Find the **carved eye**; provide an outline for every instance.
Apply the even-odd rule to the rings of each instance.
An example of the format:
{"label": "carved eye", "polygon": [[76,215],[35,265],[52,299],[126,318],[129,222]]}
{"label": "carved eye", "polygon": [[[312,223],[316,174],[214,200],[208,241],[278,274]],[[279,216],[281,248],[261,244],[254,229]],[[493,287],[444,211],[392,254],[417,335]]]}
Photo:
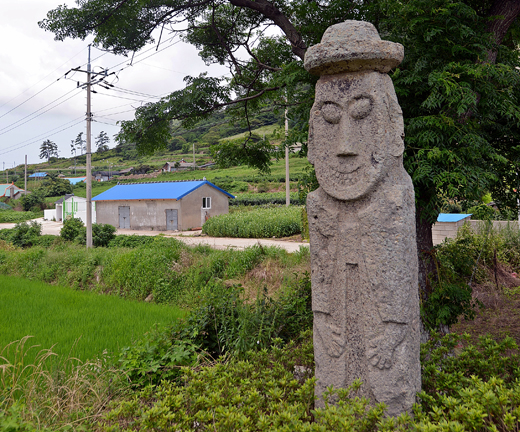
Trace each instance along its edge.
{"label": "carved eye", "polygon": [[321,108],[321,113],[324,119],[329,123],[336,124],[340,121],[342,114],[341,108],[337,104],[330,102],[325,102]]}
{"label": "carved eye", "polygon": [[362,119],[368,116],[372,109],[372,101],[369,97],[363,96],[359,96],[361,97],[356,98],[351,102],[350,109],[350,115],[355,119]]}

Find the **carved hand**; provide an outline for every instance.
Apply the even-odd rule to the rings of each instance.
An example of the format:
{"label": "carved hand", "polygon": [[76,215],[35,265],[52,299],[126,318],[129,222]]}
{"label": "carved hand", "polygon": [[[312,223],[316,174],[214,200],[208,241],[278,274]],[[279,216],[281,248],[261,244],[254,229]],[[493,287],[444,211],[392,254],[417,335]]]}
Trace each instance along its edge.
{"label": "carved hand", "polygon": [[407,324],[388,322],[385,325],[385,330],[384,335],[373,339],[370,343],[370,348],[368,351],[368,357],[371,365],[380,369],[389,369],[392,365],[392,357],[395,349],[403,339],[407,330]]}

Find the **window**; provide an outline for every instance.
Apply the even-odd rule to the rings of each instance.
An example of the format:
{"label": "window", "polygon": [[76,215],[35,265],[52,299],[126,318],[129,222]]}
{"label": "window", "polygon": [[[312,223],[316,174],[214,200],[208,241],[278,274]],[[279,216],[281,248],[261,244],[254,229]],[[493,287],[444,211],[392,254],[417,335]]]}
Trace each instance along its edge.
{"label": "window", "polygon": [[211,207],[211,198],[209,197],[203,197],[202,200],[202,208],[205,209],[210,209]]}

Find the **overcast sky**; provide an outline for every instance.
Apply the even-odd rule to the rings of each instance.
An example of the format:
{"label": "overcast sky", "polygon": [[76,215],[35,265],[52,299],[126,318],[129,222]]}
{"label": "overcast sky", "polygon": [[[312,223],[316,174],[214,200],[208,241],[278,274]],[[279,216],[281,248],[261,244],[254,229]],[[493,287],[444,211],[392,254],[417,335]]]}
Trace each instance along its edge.
{"label": "overcast sky", "polygon": [[[9,1],[1,0],[0,5],[0,87],[0,170],[23,164],[25,154],[29,163],[39,162],[39,148],[44,140],[49,139],[57,144],[61,157],[71,157],[70,143],[81,132],[85,133],[86,91],[77,88],[77,81],[85,82],[86,74],[81,73],[69,74],[67,80],[63,75],[72,68],[79,67],[86,68],[89,41],[71,40],[60,42],[54,40],[53,34],[40,29],[37,23],[46,17],[47,12],[61,4],[74,5],[71,0],[23,0]],[[114,147],[113,135],[120,130],[115,121],[132,119],[134,109],[142,103],[157,100],[151,97],[138,95],[161,96],[183,87],[183,78],[187,75],[197,76],[201,72],[208,71],[211,76],[226,75],[227,69],[220,67],[208,68],[200,59],[195,48],[171,39],[170,35],[164,33],[159,48],[149,45],[134,56],[133,65],[129,66],[130,58],[107,54],[93,47],[91,51],[92,67],[95,72],[105,68],[118,73],[112,81],[120,90],[96,88],[97,94],[92,94],[92,110],[95,120],[92,125],[92,143],[100,131],[105,131],[111,138],[110,147]]]}

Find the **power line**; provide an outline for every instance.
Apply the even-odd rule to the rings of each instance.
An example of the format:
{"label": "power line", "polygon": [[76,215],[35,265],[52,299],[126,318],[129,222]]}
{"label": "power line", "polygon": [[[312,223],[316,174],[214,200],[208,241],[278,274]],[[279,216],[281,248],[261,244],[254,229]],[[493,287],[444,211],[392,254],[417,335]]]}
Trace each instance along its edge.
{"label": "power line", "polygon": [[160,99],[161,97],[162,96],[158,96],[144,93],[132,90],[122,88],[111,84],[109,89],[136,96],[138,96],[155,99]]}
{"label": "power line", "polygon": [[0,149],[4,151],[12,148],[13,147],[21,145],[29,141],[37,140],[42,138],[45,137],[50,136],[49,134],[57,129],[61,128],[65,126],[78,121],[79,120],[84,118],[84,116],[82,116],[63,124],[56,127],[38,135],[20,142],[19,143],[8,146],[2,149]]}
{"label": "power line", "polygon": [[[4,103],[5,104],[0,105],[0,109],[1,108],[12,101],[16,99],[20,96],[28,91],[44,80],[71,61],[74,58],[81,54],[85,51],[86,47],[79,52],[70,58],[64,63],[55,69],[37,82],[13,98]],[[37,93],[38,94],[52,85],[56,83],[61,77],[58,80],[54,81],[42,90]],[[14,109],[22,105],[26,102],[31,99],[37,95],[34,95],[14,108]],[[7,114],[7,113],[3,115],[2,116],[2,117]],[[9,111],[10,112],[13,110]]]}
{"label": "power line", "polygon": [[[28,146],[36,143],[42,138],[39,138],[29,143],[25,144],[13,149],[0,153],[0,155],[3,155]],[[83,120],[80,121],[72,125],[62,129],[52,134],[46,135],[47,137],[52,136],[71,128],[79,124],[83,124]]]}
{"label": "power line", "polygon": [[[72,92],[76,91],[79,89],[74,89],[70,91],[51,102],[34,112],[28,115],[14,123],[5,127],[0,130],[0,136],[11,131],[31,121],[49,111],[64,103],[69,100],[73,97],[80,93],[78,92],[73,95],[57,104],[42,112],[37,115],[33,115],[66,96]],[[22,121],[32,116],[34,116],[28,120],[24,122]]]}
{"label": "power line", "polygon": [[145,99],[134,99],[121,96],[113,95],[104,93],[96,92],[97,94],[110,97],[116,98],[118,99],[129,100],[137,102],[150,102]]}

